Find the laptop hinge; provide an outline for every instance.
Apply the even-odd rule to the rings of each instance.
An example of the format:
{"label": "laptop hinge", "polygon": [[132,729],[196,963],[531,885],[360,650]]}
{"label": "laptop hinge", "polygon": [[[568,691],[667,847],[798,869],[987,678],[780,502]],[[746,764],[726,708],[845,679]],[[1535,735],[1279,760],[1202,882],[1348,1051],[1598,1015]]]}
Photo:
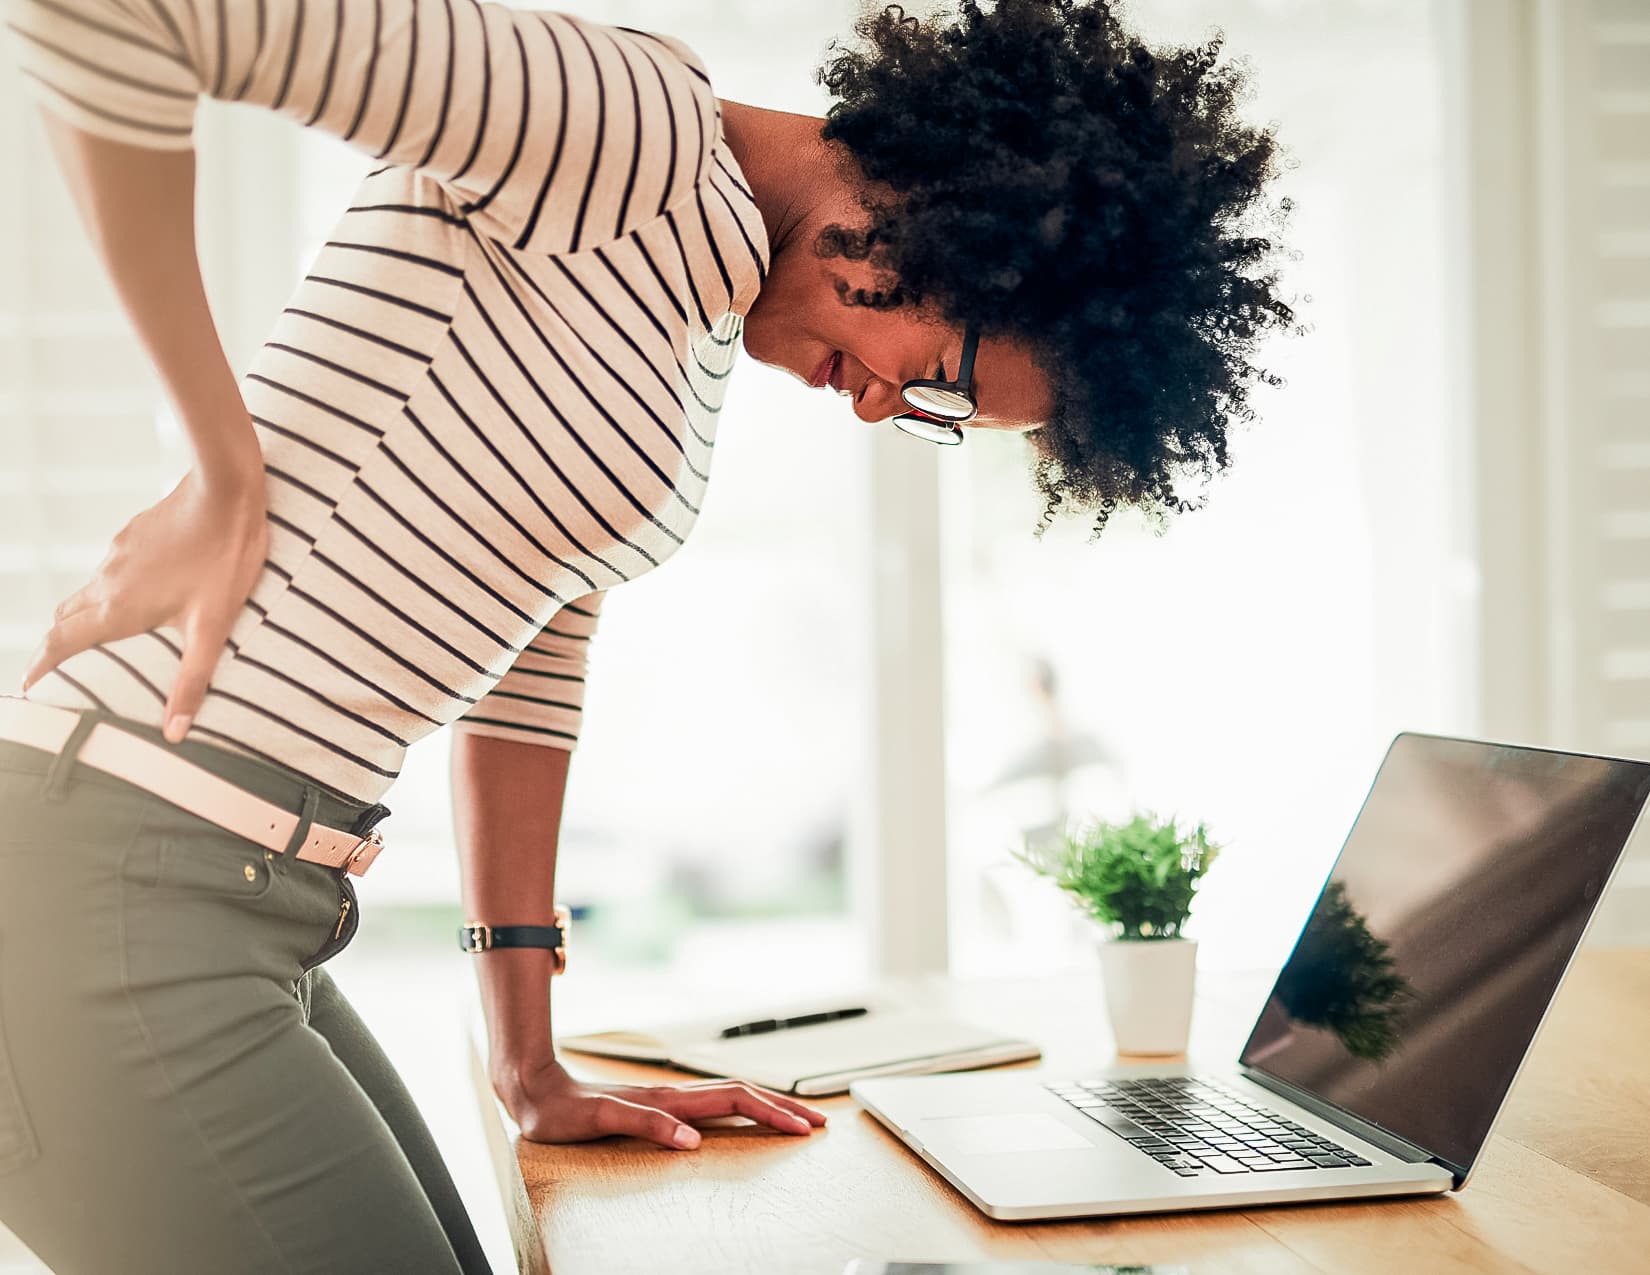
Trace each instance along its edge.
{"label": "laptop hinge", "polygon": [[1368,1142],[1409,1163],[1437,1163],[1455,1173],[1459,1172],[1435,1154],[1380,1126],[1367,1121],[1307,1091],[1267,1073],[1246,1066],[1239,1069],[1245,1078],[1339,1126]]}

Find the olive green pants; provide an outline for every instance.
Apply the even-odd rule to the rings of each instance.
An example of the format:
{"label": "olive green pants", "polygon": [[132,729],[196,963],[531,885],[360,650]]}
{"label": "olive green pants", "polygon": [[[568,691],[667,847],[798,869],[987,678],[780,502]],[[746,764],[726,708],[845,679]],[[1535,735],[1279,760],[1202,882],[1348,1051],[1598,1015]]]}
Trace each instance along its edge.
{"label": "olive green pants", "polygon": [[[394,1068],[320,964],[350,941],[357,915],[353,884],[344,872],[270,851],[71,759],[77,740],[59,756],[0,740],[0,1218],[58,1275],[447,1275],[489,1271],[479,1243],[433,1139]],[[187,740],[175,750],[241,786],[323,824],[364,831],[387,811],[350,801],[277,767]],[[119,720],[120,727],[158,742],[159,732]]]}

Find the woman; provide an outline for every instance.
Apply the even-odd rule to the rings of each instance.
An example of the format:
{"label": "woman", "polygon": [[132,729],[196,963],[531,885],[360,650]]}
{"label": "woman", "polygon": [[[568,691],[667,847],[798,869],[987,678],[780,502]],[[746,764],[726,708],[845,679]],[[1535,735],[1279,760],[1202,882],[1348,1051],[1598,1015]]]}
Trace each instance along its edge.
{"label": "woman", "polygon": [[[833,51],[821,76],[838,100],[826,121],[719,101],[691,50],[668,38],[470,0],[5,0],[17,55],[89,230],[192,444],[193,467],[170,495],[127,525],[93,580],[60,607],[18,697],[0,710],[0,1217],[58,1271],[475,1271],[486,1267],[450,1180],[405,1089],[322,968],[359,923],[353,882],[379,850],[380,803],[410,742],[451,722],[463,892],[489,1029],[492,1082],[530,1139],[561,1142],[622,1133],[691,1149],[697,1120],[735,1113],[802,1135],[824,1117],[794,1100],[738,1084],[620,1087],[577,1083],[556,1063],[544,997],[562,942],[552,909],[555,847],[588,647],[603,592],[669,557],[691,529],[708,481],[717,413],[736,348],[851,398],[856,415],[948,443],[979,427],[1033,431],[1034,475],[1053,510],[1178,509],[1175,480],[1224,468],[1228,418],[1244,414],[1255,341],[1292,320],[1266,267],[1270,242],[1245,231],[1274,167],[1273,140],[1233,114],[1241,78],[1208,47],[1152,54],[1121,26],[1108,3],[1016,0],[922,23],[892,8],[859,24],[860,47]],[[200,93],[261,106],[336,135],[383,161],[369,176],[238,385],[220,350],[200,285],[192,234],[192,115]]]}

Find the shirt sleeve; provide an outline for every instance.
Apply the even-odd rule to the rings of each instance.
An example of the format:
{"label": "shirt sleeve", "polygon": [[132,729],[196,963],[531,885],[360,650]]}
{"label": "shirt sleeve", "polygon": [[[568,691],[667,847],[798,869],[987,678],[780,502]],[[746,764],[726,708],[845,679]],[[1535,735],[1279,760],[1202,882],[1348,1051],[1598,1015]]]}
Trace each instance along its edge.
{"label": "shirt sleeve", "polygon": [[260,106],[342,139],[380,161],[418,168],[450,188],[455,204],[489,236],[535,252],[577,251],[629,232],[690,193],[712,163],[716,102],[701,64],[677,41],[549,13],[469,0],[0,0],[20,70],[30,92],[69,123],[116,141],[159,149],[189,149],[199,95]]}
{"label": "shirt sleeve", "polygon": [[576,747],[581,723],[588,656],[605,593],[595,593],[565,605],[518,657],[512,667],[496,685],[453,724],[456,729],[480,735],[572,750]]}

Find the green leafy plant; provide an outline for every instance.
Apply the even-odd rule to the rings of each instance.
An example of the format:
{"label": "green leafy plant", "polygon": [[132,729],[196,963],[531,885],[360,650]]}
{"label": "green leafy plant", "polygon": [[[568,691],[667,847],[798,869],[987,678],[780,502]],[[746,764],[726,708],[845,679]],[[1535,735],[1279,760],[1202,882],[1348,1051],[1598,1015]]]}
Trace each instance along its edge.
{"label": "green leafy plant", "polygon": [[1115,929],[1117,937],[1126,940],[1156,940],[1180,938],[1200,879],[1216,859],[1220,848],[1210,841],[1203,823],[1183,833],[1176,821],[1138,813],[1126,823],[1092,822],[1047,845],[1016,852],[1015,857],[1059,885],[1091,917]]}

